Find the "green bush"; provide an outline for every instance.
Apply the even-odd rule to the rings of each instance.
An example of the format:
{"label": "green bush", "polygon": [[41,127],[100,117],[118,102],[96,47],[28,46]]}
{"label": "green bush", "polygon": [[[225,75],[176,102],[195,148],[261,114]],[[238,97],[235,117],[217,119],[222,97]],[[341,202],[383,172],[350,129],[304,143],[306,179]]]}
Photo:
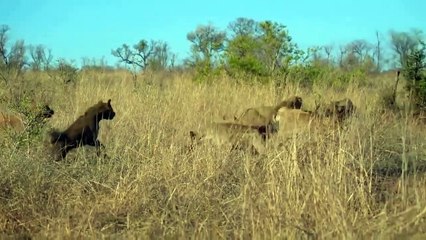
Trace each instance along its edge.
{"label": "green bush", "polygon": [[426,45],[423,43],[421,43],[421,47],[413,51],[408,57],[402,72],[406,80],[406,87],[410,94],[412,103],[418,108],[426,108],[426,81],[425,70],[426,64],[425,60],[426,56]]}

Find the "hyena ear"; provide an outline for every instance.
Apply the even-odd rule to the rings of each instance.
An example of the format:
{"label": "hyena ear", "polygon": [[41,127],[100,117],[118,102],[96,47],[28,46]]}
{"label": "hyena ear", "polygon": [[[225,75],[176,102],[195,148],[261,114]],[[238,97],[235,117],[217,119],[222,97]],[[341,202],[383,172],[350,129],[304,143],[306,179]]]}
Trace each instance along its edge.
{"label": "hyena ear", "polygon": [[191,130],[189,133],[190,135],[190,137],[192,141],[196,140],[196,138],[198,134],[194,131]]}
{"label": "hyena ear", "polygon": [[111,99],[109,99],[107,103],[110,105],[111,103]]}

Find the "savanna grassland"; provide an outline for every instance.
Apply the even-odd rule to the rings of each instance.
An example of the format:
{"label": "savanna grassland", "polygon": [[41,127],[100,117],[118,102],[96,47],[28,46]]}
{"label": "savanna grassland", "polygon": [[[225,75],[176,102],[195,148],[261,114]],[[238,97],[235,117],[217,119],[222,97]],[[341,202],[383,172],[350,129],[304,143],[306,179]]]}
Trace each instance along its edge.
{"label": "savanna grassland", "polygon": [[[234,84],[226,77],[217,77],[209,83],[201,84],[193,82],[187,74],[140,75],[135,85],[130,74],[124,71],[82,71],[74,85],[56,82],[44,73],[28,73],[14,85],[2,85],[3,108],[14,112],[13,102],[26,94],[40,102],[47,101],[56,113],[40,131],[15,135],[9,132],[3,135],[0,145],[0,236],[31,237],[37,239],[111,238],[248,239],[362,239],[422,238],[426,236],[426,180],[424,172],[426,164],[426,132],[424,124],[411,117],[404,106],[406,93],[401,85],[397,97],[398,111],[386,107],[383,94],[394,86],[394,74],[367,77],[365,85],[350,84],[342,89],[319,84],[309,88],[289,83],[277,93],[272,85]],[[357,107],[357,113],[340,129],[313,129],[303,134],[286,137],[278,134],[268,141],[266,156],[258,156],[239,151],[233,152],[215,146],[201,145],[191,152],[187,151],[190,130],[200,130],[210,122],[226,115],[234,115],[249,107],[274,104],[279,100],[294,95],[302,96],[304,102],[303,108],[313,109],[316,103],[349,97]],[[99,139],[106,147],[107,158],[98,158],[92,146],[72,150],[64,161],[56,162],[50,157],[47,133],[50,128],[64,129],[93,104],[110,99],[117,116],[112,121],[102,120]]]}

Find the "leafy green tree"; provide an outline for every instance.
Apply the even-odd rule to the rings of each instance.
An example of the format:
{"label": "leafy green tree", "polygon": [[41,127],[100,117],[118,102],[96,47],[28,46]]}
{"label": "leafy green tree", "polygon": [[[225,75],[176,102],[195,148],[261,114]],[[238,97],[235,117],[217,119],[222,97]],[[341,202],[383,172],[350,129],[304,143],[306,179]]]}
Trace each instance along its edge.
{"label": "leafy green tree", "polygon": [[294,53],[296,53],[297,47],[292,41],[285,26],[276,22],[266,21],[257,22],[251,19],[243,18],[237,18],[235,21],[230,23],[228,28],[232,33],[231,37],[227,42],[227,47],[225,56],[225,60],[228,70],[231,74],[241,72],[261,76],[270,76],[279,71],[287,69],[291,62],[296,59]]}
{"label": "leafy green tree", "polygon": [[217,29],[217,28],[210,24],[208,25],[199,25],[194,31],[187,33],[187,39],[192,43],[191,47],[191,51],[192,55],[189,61],[190,63],[195,64],[202,63],[208,67],[213,67],[214,64],[218,62],[220,53],[224,50],[224,45],[226,37],[226,33]]}
{"label": "leafy green tree", "polygon": [[265,64],[264,65],[259,57],[259,53],[261,48],[261,43],[254,36],[246,35],[236,35],[232,40],[228,42],[228,44],[226,52],[226,56],[229,69],[233,72],[240,72],[247,73],[259,76],[263,76],[267,74],[267,70]]}
{"label": "leafy green tree", "polygon": [[225,59],[227,66],[228,73],[232,75],[235,73],[246,73],[261,76],[266,74],[266,69],[258,58],[258,54],[260,47],[260,41],[256,38],[256,33],[258,29],[258,23],[251,19],[245,18],[238,18],[229,24],[227,29],[231,31],[231,38],[227,42],[227,47],[225,53]]}
{"label": "leafy green tree", "polygon": [[194,80],[199,81],[203,81],[212,74],[218,73],[219,67],[221,63],[221,54],[225,48],[226,32],[220,30],[210,24],[206,25],[199,25],[195,30],[188,33],[187,38],[191,43],[191,56],[184,60],[184,64],[188,67],[194,69],[196,74]]}
{"label": "leafy green tree", "polygon": [[403,73],[407,82],[406,83],[407,88],[410,92],[411,100],[417,107],[424,108],[426,107],[426,77],[425,73],[426,65],[426,46],[424,42],[420,41],[419,45],[416,49],[412,49],[410,53],[406,56],[406,60],[405,64],[403,68]]}
{"label": "leafy green tree", "polygon": [[270,73],[274,72],[277,69],[284,65],[288,65],[291,60],[292,54],[295,46],[292,42],[291,43],[292,39],[289,35],[285,25],[280,24],[269,21],[264,21],[259,23],[260,31],[260,37],[262,49],[261,50],[261,57],[263,61],[266,65]]}

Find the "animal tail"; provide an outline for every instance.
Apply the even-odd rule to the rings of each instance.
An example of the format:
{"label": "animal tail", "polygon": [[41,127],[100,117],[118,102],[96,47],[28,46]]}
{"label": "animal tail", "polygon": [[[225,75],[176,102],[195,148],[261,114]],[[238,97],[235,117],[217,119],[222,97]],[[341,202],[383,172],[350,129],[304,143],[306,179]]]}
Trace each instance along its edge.
{"label": "animal tail", "polygon": [[66,140],[67,138],[66,134],[65,134],[62,132],[55,129],[54,129],[49,133],[50,137],[50,141],[52,144],[58,142],[62,142]]}

